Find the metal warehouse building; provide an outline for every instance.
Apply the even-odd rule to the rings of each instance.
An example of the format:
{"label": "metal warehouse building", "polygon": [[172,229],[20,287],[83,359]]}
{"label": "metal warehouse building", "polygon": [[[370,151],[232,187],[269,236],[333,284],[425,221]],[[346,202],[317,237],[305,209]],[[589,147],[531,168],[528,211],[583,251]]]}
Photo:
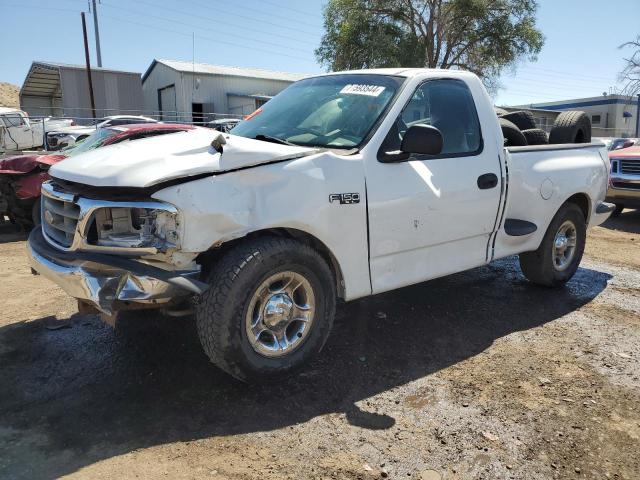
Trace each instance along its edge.
{"label": "metal warehouse building", "polygon": [[[83,119],[91,118],[92,114],[87,74],[85,66],[36,61],[32,64],[20,91],[20,107],[32,116],[61,116],[77,118],[81,124]],[[121,71],[92,67],[91,71],[97,117],[138,112],[143,108],[141,73]]]}
{"label": "metal warehouse building", "polygon": [[621,95],[605,95],[603,96],[534,104],[520,106],[516,108],[531,108],[557,112],[571,110],[582,110],[590,116],[592,124],[592,135],[598,137],[635,137],[640,136],[638,116],[640,112],[640,97],[633,97]]}
{"label": "metal warehouse building", "polygon": [[253,69],[168,60],[155,59],[144,74],[142,78],[145,111],[149,114],[158,115],[164,120],[196,122],[215,118],[215,114],[237,116],[247,115],[294,82],[305,77],[306,75],[257,69]]}

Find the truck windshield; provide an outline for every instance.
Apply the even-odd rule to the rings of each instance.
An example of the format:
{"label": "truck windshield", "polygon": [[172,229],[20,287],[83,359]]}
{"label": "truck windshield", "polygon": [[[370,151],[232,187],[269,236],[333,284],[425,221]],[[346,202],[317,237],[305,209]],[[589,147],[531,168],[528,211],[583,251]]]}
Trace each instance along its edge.
{"label": "truck windshield", "polygon": [[327,76],[302,80],[290,86],[248,117],[229,133],[236,135],[263,140],[300,145],[340,149],[349,149],[360,146],[374,125],[391,101],[402,82],[403,78],[384,75],[346,74]]}
{"label": "truck windshield", "polygon": [[103,145],[107,139],[119,132],[106,128],[99,128],[95,132],[79,143],[68,147],[62,150],[66,156],[74,156],[97,148]]}

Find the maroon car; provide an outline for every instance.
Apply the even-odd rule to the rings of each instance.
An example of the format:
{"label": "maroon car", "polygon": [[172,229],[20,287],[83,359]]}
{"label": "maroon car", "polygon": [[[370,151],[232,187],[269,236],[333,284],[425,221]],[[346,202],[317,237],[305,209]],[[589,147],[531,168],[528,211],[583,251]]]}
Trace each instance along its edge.
{"label": "maroon car", "polygon": [[42,183],[49,179],[48,171],[49,167],[69,157],[101,147],[115,144],[124,141],[133,140],[194,129],[192,125],[148,123],[117,126],[97,129],[94,133],[78,144],[53,154],[43,155],[22,155],[8,157],[0,161],[0,216],[6,216],[14,223],[26,228],[40,223],[40,191]]}

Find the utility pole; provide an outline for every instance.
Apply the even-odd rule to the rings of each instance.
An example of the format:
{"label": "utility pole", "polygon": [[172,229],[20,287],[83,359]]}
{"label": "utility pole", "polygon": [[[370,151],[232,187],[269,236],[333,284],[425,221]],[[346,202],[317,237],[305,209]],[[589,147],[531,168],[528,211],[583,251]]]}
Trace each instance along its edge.
{"label": "utility pole", "polygon": [[92,0],[93,17],[94,23],[95,38],[96,46],[97,61],[98,67],[102,68],[102,63],[100,43],[99,30],[98,20],[97,7],[96,0]]}
{"label": "utility pole", "polygon": [[94,96],[92,80],[90,62],[89,49],[87,35],[87,30],[86,26],[85,13],[81,12],[82,23],[84,44],[86,68],[88,80],[89,91],[92,111],[92,115],[95,120],[96,116],[96,113]]}

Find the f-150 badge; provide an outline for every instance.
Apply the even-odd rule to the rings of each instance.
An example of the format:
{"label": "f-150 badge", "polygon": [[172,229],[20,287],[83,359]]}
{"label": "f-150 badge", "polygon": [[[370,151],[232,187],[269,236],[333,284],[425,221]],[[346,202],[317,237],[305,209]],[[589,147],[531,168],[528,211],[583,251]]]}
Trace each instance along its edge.
{"label": "f-150 badge", "polygon": [[360,193],[340,193],[338,194],[329,194],[329,203],[339,202],[341,204],[356,204],[360,202]]}

